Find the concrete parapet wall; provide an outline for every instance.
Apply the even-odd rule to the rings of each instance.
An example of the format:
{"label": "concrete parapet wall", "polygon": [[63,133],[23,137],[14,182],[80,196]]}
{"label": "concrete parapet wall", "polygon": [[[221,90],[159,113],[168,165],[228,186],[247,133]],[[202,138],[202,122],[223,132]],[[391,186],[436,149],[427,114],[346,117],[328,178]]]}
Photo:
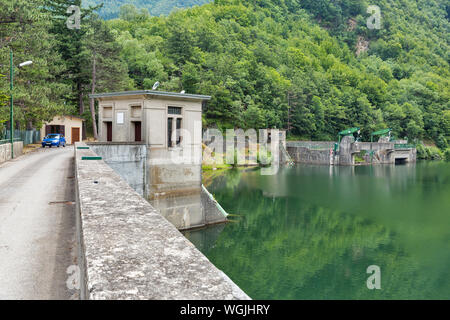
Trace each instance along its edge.
{"label": "concrete parapet wall", "polygon": [[[77,226],[79,237],[80,258],[82,271],[82,298],[89,299],[248,299],[250,298],[222,272],[218,269],[171,224],[163,217],[102,160],[81,160],[87,156],[98,156],[91,150],[79,149],[75,148],[76,180],[78,219]],[[78,142],[75,147],[87,145]]]}
{"label": "concrete parapet wall", "polygon": [[317,150],[311,149],[304,147],[289,146],[289,143],[287,149],[288,153],[292,159],[295,163],[316,164],[323,164],[330,165],[330,150]]}
{"label": "concrete parapet wall", "polygon": [[[146,198],[153,200],[163,197],[169,197],[189,195],[193,193],[200,193],[201,189],[202,172],[201,163],[202,152],[201,145],[197,146],[188,146],[182,149],[149,148],[147,160],[148,174],[147,180],[148,182],[148,191],[146,194]],[[186,150],[188,157],[188,161],[183,157]]]}
{"label": "concrete parapet wall", "polygon": [[[0,144],[0,163],[2,163],[11,160],[11,143],[8,143],[4,144]],[[14,157],[22,156],[23,152],[23,142],[21,141],[17,141],[12,145],[14,145],[13,149],[14,153]]]}
{"label": "concrete parapet wall", "polygon": [[160,197],[150,201],[150,202],[158,211],[162,215],[178,229],[180,230],[184,230],[202,227],[212,224],[227,222],[227,214],[207,190],[202,186],[201,191],[180,196],[170,197]]}
{"label": "concrete parapet wall", "polygon": [[95,153],[102,157],[105,162],[113,169],[137,192],[142,196],[145,196],[148,189],[148,186],[146,182],[146,172],[147,146],[143,143],[115,143],[107,142],[109,143],[96,142],[94,143],[87,143]]}

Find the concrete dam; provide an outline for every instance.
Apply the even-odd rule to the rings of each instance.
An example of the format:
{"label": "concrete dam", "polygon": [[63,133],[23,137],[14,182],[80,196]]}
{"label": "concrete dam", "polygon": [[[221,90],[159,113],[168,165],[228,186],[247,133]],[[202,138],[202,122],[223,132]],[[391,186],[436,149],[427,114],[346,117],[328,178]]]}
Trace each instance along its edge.
{"label": "concrete dam", "polygon": [[137,193],[150,202],[157,211],[180,230],[202,227],[211,224],[226,222],[226,213],[201,184],[201,165],[182,164],[172,165],[165,161],[157,163],[153,162],[146,144],[137,142],[131,143],[110,142],[106,143],[96,142],[87,145],[99,156],[134,189]]}
{"label": "concrete dam", "polygon": [[294,141],[286,142],[286,148],[293,161],[297,163],[332,165],[345,165],[368,164],[393,164],[412,163],[416,162],[416,147],[403,142],[400,143],[382,140],[377,142],[358,142],[351,136],[346,136],[338,143],[331,141],[318,142],[310,141]]}
{"label": "concrete dam", "polygon": [[[214,200],[203,187],[197,199],[199,202],[183,200],[179,202],[168,203],[164,210],[158,211],[143,197],[149,185],[147,159],[148,153],[144,144],[93,144],[77,143],[75,149],[76,204],[77,210],[78,259],[81,272],[81,299],[215,299],[219,300],[240,299],[250,299],[232,280],[216,267],[166,219],[159,213],[177,212],[178,208],[183,206],[187,212],[198,209],[203,199],[205,205],[201,215],[182,219],[183,229],[189,221],[194,226],[223,219],[223,215]],[[210,217],[207,212],[214,213]]]}

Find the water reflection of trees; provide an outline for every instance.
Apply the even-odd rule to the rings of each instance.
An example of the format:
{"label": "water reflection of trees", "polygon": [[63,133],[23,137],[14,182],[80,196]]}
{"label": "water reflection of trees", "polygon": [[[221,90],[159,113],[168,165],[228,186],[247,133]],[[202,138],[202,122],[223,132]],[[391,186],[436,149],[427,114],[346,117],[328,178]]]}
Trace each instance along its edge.
{"label": "water reflection of trees", "polygon": [[[225,180],[219,182],[225,184],[224,188],[215,194],[218,201],[229,211],[241,215],[239,222],[228,225],[213,246],[205,246],[205,253],[217,267],[224,271],[254,299],[292,299],[331,298],[354,299],[389,298],[449,298],[448,271],[447,265],[449,256],[444,246],[442,260],[431,269],[424,265],[412,247],[405,248],[399,240],[398,232],[382,223],[376,223],[368,216],[345,213],[341,210],[322,206],[306,201],[301,197],[264,197],[262,191],[250,186],[254,177],[243,180],[235,175],[228,186]],[[367,289],[365,283],[368,276],[365,272],[367,267],[372,264],[380,265],[382,272],[382,291],[372,291]],[[255,178],[262,186],[261,178]]]}

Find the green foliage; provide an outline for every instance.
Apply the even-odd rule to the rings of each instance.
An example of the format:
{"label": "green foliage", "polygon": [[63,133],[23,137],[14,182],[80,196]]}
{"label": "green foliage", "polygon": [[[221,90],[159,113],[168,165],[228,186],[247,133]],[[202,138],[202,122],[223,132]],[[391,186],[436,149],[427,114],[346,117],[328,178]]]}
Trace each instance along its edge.
{"label": "green foliage", "polygon": [[[2,19],[14,22],[0,25],[2,62],[0,72],[7,75],[7,39],[14,39],[19,59],[32,56],[41,70],[29,68],[19,72],[36,83],[48,84],[32,93],[18,82],[19,103],[29,106],[53,105],[53,110],[65,100],[67,113],[77,107],[84,115],[84,105],[93,86],[93,60],[98,61],[97,91],[122,90],[133,88],[150,89],[155,81],[161,81],[161,90],[212,95],[203,117],[205,126],[213,125],[219,128],[290,128],[289,135],[316,140],[335,140],[337,132],[349,127],[361,127],[364,140],[369,138],[370,132],[390,127],[398,138],[433,140],[439,148],[446,149],[450,133],[450,92],[447,36],[449,29],[446,8],[437,0],[400,1],[379,0],[383,19],[381,30],[368,30],[365,25],[367,2],[363,0],[222,0],[185,10],[175,10],[169,16],[153,17],[161,12],[167,13],[175,7],[175,1],[133,1],[120,8],[125,1],[92,0],[82,3],[87,6],[105,3],[99,13],[108,18],[121,16],[117,19],[102,22],[93,15],[94,8],[83,8],[82,30],[70,30],[65,26],[68,4],[80,5],[81,0],[46,0],[46,12],[40,11],[45,0],[15,1],[8,0],[0,3]],[[368,51],[356,56],[353,51],[357,38],[369,41]],[[176,1],[182,7],[207,2],[203,0]],[[0,93],[7,94],[7,80],[0,77]],[[29,116],[34,119],[42,118],[41,114],[32,111]],[[1,113],[4,120],[6,112],[3,107]]]}
{"label": "green foliage", "polygon": [[447,154],[447,153],[442,152],[439,148],[432,146],[425,146],[421,144],[420,144],[416,146],[417,150],[417,157],[418,159],[429,160],[442,160],[446,158]]}
{"label": "green foliage", "polygon": [[[0,73],[8,75],[8,77],[0,76],[0,123],[9,121],[9,108],[1,108],[6,104],[9,97],[9,50],[13,49],[15,69],[14,93],[15,119],[22,126],[40,128],[42,122],[51,120],[55,115],[79,113],[90,120],[90,114],[84,112],[84,105],[88,102],[87,97],[92,89],[93,60],[96,60],[96,89],[102,91],[119,90],[133,88],[134,84],[128,77],[127,64],[120,60],[121,48],[105,22],[92,14],[94,8],[84,9],[82,13],[81,30],[67,29],[66,22],[69,15],[65,12],[70,5],[81,5],[81,0],[64,1],[60,0],[7,0],[0,3]],[[33,64],[24,68],[17,68],[18,63],[32,59]]]}
{"label": "green foliage", "polygon": [[[14,109],[15,119],[22,128],[33,126],[39,128],[42,121],[51,119],[55,114],[60,113],[64,110],[63,97],[70,93],[70,88],[58,79],[58,75],[64,72],[65,66],[58,52],[54,50],[56,43],[55,39],[49,32],[51,26],[49,14],[38,9],[45,3],[40,0],[5,0],[0,3],[0,58],[0,73],[8,76],[0,78],[0,124],[9,120],[9,104],[5,101],[10,95],[10,58],[10,49],[13,49],[15,70],[14,85]],[[33,64],[19,69],[18,64],[32,59]],[[7,104],[7,108],[1,107]]]}
{"label": "green foliage", "polygon": [[444,156],[445,154],[445,159],[446,161],[450,161],[450,148],[447,148],[445,151]]}
{"label": "green foliage", "polygon": [[44,10],[51,18],[51,25],[50,32],[56,40],[56,49],[65,63],[65,67],[64,71],[57,75],[63,82],[72,88],[71,95],[67,97],[71,104],[77,106],[81,116],[84,111],[84,102],[83,104],[84,89],[89,85],[90,79],[90,74],[88,70],[85,66],[89,64],[89,54],[86,50],[83,42],[90,29],[90,27],[87,21],[95,8],[83,9],[81,13],[80,29],[71,29],[67,27],[67,8],[72,5],[81,7],[81,0],[45,0]]}
{"label": "green foliage", "polygon": [[[434,139],[439,147],[446,147],[445,137],[449,135],[449,70],[445,51],[437,47],[448,45],[437,39],[445,39],[442,32],[435,32],[430,23],[415,27],[398,12],[409,13],[411,19],[423,19],[424,14],[414,9],[409,0],[401,5],[389,0],[382,1],[382,11],[386,16],[382,29],[377,33],[364,31],[366,1],[289,1],[221,0],[204,6],[174,12],[166,17],[139,17],[139,10],[126,6],[135,18],[117,19],[108,22],[122,47],[121,57],[127,62],[131,77],[138,88],[147,89],[156,81],[160,81],[164,90],[185,90],[189,93],[210,94],[212,98],[205,113],[205,124],[226,128],[256,128],[271,127],[286,128],[289,120],[292,135],[314,140],[335,139],[338,132],[348,127],[361,126],[364,138],[368,140],[370,132],[392,126],[397,137]],[[349,39],[358,36],[370,37],[370,51],[357,57],[353,54]],[[422,1],[421,5],[427,17],[440,16],[442,9],[433,2]],[[358,23],[353,31],[346,27],[350,18]],[[417,40],[405,31],[408,26],[417,31]],[[438,18],[436,24],[448,29],[448,22]],[[318,27],[317,21],[323,27],[340,26],[329,31]],[[431,44],[426,35],[431,32],[436,42]],[[419,41],[427,41],[427,48],[419,45]],[[419,46],[421,50],[412,50],[412,45]]]}
{"label": "green foliage", "polygon": [[105,19],[113,19],[122,16],[122,9],[125,5],[129,9],[131,5],[141,8],[140,14],[150,14],[154,16],[158,16],[162,14],[166,15],[176,8],[184,8],[207,3],[210,0],[154,0],[150,1],[146,0],[84,0],[83,5],[95,5],[103,3],[105,5],[99,11],[100,16]]}

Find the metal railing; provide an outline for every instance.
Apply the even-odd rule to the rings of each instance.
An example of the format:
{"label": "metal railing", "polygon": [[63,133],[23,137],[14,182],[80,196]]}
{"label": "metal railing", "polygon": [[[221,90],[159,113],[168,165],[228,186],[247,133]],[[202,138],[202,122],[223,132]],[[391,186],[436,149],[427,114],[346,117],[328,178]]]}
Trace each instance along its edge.
{"label": "metal railing", "polygon": [[[29,144],[34,144],[39,143],[41,139],[39,130],[15,130],[14,133],[14,141],[23,141],[24,146],[25,146]],[[10,130],[4,130],[0,131],[0,144],[3,144],[10,143]]]}
{"label": "metal railing", "polygon": [[413,144],[394,144],[394,148],[397,149],[410,149],[415,148],[415,145]]}

